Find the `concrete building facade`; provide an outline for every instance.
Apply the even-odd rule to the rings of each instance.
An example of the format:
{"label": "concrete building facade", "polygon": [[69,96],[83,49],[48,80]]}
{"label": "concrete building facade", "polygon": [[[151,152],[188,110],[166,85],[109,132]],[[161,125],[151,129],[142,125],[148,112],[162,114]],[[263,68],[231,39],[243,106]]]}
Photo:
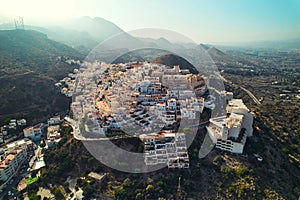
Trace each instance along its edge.
{"label": "concrete building facade", "polygon": [[249,112],[248,108],[244,105],[241,99],[234,99],[229,101],[227,107],[227,115],[219,117],[211,118],[209,126],[206,127],[208,133],[214,144],[216,144],[216,148],[234,153],[239,153],[239,154],[243,153],[244,146],[246,142],[247,137],[252,136],[253,132],[252,123],[253,125],[253,115]]}

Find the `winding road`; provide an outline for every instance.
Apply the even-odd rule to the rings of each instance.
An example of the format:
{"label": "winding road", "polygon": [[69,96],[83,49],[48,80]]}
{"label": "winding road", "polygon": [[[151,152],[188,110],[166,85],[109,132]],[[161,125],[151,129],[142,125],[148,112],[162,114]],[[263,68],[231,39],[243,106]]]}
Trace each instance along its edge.
{"label": "winding road", "polygon": [[235,86],[239,87],[247,93],[257,105],[261,105],[261,102],[256,98],[254,94],[245,88],[236,84],[235,84],[230,81],[229,81],[219,73],[214,72],[216,73],[215,74],[225,82],[232,84],[234,86]]}
{"label": "winding road", "polygon": [[253,100],[257,105],[261,105],[261,102],[255,97],[253,93],[252,93],[248,90],[245,88],[241,86],[238,86],[247,93]]}

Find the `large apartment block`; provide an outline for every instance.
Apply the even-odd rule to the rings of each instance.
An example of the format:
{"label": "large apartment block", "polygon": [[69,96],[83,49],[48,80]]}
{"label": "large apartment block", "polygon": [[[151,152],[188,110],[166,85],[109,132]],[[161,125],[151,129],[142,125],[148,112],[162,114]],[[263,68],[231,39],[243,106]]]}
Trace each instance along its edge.
{"label": "large apartment block", "polygon": [[168,168],[189,168],[189,160],[186,143],[185,134],[181,133],[170,132],[164,131],[166,132],[162,132],[155,134],[147,135],[144,142],[145,146],[145,161],[146,165],[167,164]]}
{"label": "large apartment block", "polygon": [[229,101],[227,107],[227,115],[219,117],[211,118],[209,126],[206,127],[209,135],[211,138],[214,144],[216,144],[216,148],[234,153],[239,153],[239,154],[243,153],[244,146],[246,142],[247,137],[252,136],[253,130],[252,126],[253,122],[253,116],[248,109],[244,104],[241,99],[234,99]]}
{"label": "large apartment block", "polygon": [[11,177],[17,169],[21,162],[22,163],[27,157],[27,153],[26,149],[18,148],[8,153],[10,154],[1,156],[0,169],[0,180],[6,181],[10,176]]}
{"label": "large apartment block", "polygon": [[26,160],[27,158],[27,147],[33,144],[31,143],[33,142],[24,140],[20,140],[9,144],[0,149],[0,179],[1,181],[5,181],[9,179],[16,171],[22,162]]}

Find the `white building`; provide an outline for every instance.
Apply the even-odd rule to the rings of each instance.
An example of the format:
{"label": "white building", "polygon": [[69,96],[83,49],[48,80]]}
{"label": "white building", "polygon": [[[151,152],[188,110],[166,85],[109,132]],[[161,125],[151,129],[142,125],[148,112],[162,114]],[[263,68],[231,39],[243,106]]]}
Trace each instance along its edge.
{"label": "white building", "polygon": [[48,122],[48,126],[56,125],[61,123],[62,122],[60,118],[60,115],[56,116],[55,116],[49,119]]}
{"label": "white building", "polygon": [[181,108],[180,110],[181,114],[181,118],[196,119],[196,111],[194,109],[188,108]]}
{"label": "white building", "polygon": [[166,103],[164,102],[157,102],[156,105],[156,111],[166,111]]}
{"label": "white building", "polygon": [[145,75],[144,80],[149,81],[150,81],[151,84],[158,83],[160,83],[160,81],[159,77],[151,76],[146,76]]}
{"label": "white building", "polygon": [[16,129],[17,125],[17,123],[16,119],[11,119],[9,123],[9,128],[12,129]]}
{"label": "white building", "polygon": [[26,139],[23,139],[16,141],[10,143],[5,145],[5,149],[8,151],[14,150],[14,149],[18,147],[21,148],[26,148],[31,147],[33,146],[33,142],[31,140],[24,138]]}
{"label": "white building", "polygon": [[177,105],[176,99],[175,98],[171,98],[170,100],[169,98],[167,102],[168,106],[168,110],[172,111],[176,111]]}
{"label": "white building", "polygon": [[0,180],[5,181],[11,178],[14,174],[22,162],[26,160],[27,158],[27,151],[26,146],[20,147],[16,146],[15,148],[8,150],[8,149],[1,151],[0,160]]}
{"label": "white building", "polygon": [[198,97],[197,100],[197,102],[199,106],[200,111],[202,114],[205,104],[204,106],[205,102],[204,98],[200,97]]}
{"label": "white building", "polygon": [[59,125],[54,125],[56,126],[49,126],[47,129],[47,143],[48,147],[50,147],[57,144],[61,139],[61,138],[59,130],[60,129]]}
{"label": "white building", "polygon": [[171,112],[167,111],[168,112],[165,112],[163,116],[162,121],[168,125],[170,125],[176,122],[176,117],[175,112]]}
{"label": "white building", "polygon": [[247,132],[248,136],[252,136],[253,134],[253,129],[252,124],[253,126],[253,115],[245,105],[242,100],[243,99],[232,99],[232,100],[228,102],[227,107],[226,106],[227,113],[234,113],[243,115],[244,117],[242,124],[242,127],[247,129]]}
{"label": "white building", "polygon": [[190,98],[183,100],[179,100],[180,106],[181,117],[184,118],[192,119],[196,119],[198,114],[202,113],[204,108],[204,99],[202,98],[198,98],[190,97]]}
{"label": "white building", "polygon": [[183,133],[161,132],[162,133],[147,135],[145,138],[145,143],[144,141],[145,149],[145,161],[146,165],[167,164],[168,168],[189,168],[189,159],[186,145],[185,134]]}
{"label": "white building", "polygon": [[207,99],[206,99],[204,103],[204,107],[212,110],[215,108],[215,103],[214,103],[216,99],[214,96],[210,95],[209,95]]}
{"label": "white building", "polygon": [[195,97],[195,92],[191,90],[178,90],[178,99],[181,99],[182,100],[190,98]]}
{"label": "white building", "polygon": [[26,126],[27,122],[26,119],[20,119],[18,120],[17,121],[17,125],[20,126]]}
{"label": "white building", "polygon": [[229,102],[227,108],[227,116],[216,117],[210,119],[210,125],[206,127],[208,133],[214,144],[216,144],[216,148],[223,150],[229,151],[233,153],[243,153],[244,146],[246,142],[247,136],[252,136],[253,129],[252,127],[253,119],[252,115],[247,108],[240,99],[236,99]]}
{"label": "white building", "polygon": [[190,87],[190,85],[188,79],[183,75],[163,75],[162,78],[162,85],[170,90],[175,89],[181,89],[179,90],[189,89]]}
{"label": "white building", "polygon": [[28,127],[24,129],[23,128],[24,136],[24,137],[29,138],[33,140],[40,140],[41,138],[42,132],[42,128],[43,128],[42,124],[38,124],[38,125]]}

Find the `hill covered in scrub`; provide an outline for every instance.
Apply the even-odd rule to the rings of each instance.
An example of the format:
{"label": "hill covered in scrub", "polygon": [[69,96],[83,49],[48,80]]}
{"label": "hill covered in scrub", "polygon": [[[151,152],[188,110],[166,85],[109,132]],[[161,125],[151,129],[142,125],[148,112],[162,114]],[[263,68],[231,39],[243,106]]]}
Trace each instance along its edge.
{"label": "hill covered in scrub", "polygon": [[195,74],[199,73],[198,71],[193,65],[183,58],[179,56],[172,54],[169,54],[165,55],[158,57],[152,62],[157,63],[163,64],[169,66],[179,65],[181,69],[189,69],[191,73]]}
{"label": "hill covered in scrub", "polygon": [[71,66],[63,61],[67,58],[74,59],[81,59],[84,57],[74,49],[66,45],[50,40],[46,35],[36,31],[28,30],[5,30],[0,32],[0,91],[1,95],[0,102],[0,119],[19,116],[27,116],[29,120],[35,121],[39,118],[44,118],[59,111],[68,109],[68,105],[69,100],[61,95],[57,95],[57,92],[54,87],[54,83],[65,76],[72,71],[75,66]]}
{"label": "hill covered in scrub", "polygon": [[[190,165],[190,169],[169,169],[166,167],[157,171],[143,174],[133,174],[121,172],[110,168],[104,165],[93,157],[86,149],[82,142],[74,139],[69,128],[63,130],[63,138],[58,145],[49,149],[45,155],[46,168],[42,170],[41,177],[38,182],[32,185],[28,189],[29,195],[34,195],[37,191],[39,186],[53,190],[57,200],[68,195],[69,187],[68,178],[77,180],[75,188],[81,188],[86,199],[94,198],[107,199],[111,198],[116,199],[189,199],[296,199],[299,193],[299,171],[295,165],[291,163],[284,163],[286,155],[279,149],[277,151],[273,146],[280,145],[265,131],[269,131],[261,121],[260,114],[255,121],[255,129],[254,136],[247,141],[247,145],[243,156],[229,153],[215,149],[206,157],[202,159],[197,158],[200,145],[204,138],[206,131],[204,127],[199,129],[194,141],[189,148]],[[130,138],[128,139],[118,139],[113,141],[114,144],[129,151],[136,152],[143,152],[143,143],[137,138]],[[91,172],[96,172],[100,174],[107,174],[106,178],[99,184],[87,176]],[[259,162],[253,155],[253,153],[258,153],[264,157],[263,162]],[[210,112],[205,110],[203,117],[209,117]],[[269,151],[276,152],[276,155],[270,155]],[[178,190],[179,178],[180,176],[180,190]],[[277,164],[283,166],[277,168]],[[294,174],[290,174],[290,170],[294,172]],[[238,95],[243,96],[242,92]]]}

